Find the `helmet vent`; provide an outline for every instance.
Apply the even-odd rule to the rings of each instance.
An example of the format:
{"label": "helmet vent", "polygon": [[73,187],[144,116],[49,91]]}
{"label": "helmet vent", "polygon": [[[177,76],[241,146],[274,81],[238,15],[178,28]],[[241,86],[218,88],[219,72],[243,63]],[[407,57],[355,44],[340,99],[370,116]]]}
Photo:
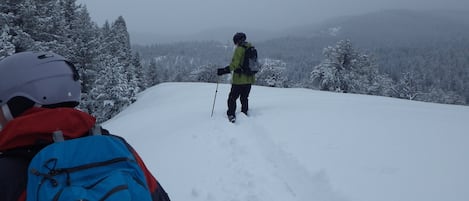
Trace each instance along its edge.
{"label": "helmet vent", "polygon": [[42,54],[38,56],[38,59],[44,59],[49,58],[54,56],[51,54]]}

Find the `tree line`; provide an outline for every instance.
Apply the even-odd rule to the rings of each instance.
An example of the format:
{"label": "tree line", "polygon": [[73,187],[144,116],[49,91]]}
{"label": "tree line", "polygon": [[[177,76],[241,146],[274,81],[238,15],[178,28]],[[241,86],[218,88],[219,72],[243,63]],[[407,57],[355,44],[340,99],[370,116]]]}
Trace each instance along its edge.
{"label": "tree line", "polygon": [[[429,43],[421,43],[415,42],[408,46],[401,46],[383,45],[363,47],[349,39],[313,38],[294,38],[288,37],[275,40],[253,42],[258,50],[262,69],[256,76],[258,85],[276,87],[298,87],[345,93],[353,93],[384,96],[405,99],[429,102],[466,105],[469,100],[469,52],[469,40],[455,40],[445,39],[439,42]],[[142,46],[137,44],[132,48],[141,54],[143,63],[147,63],[159,73],[157,83],[170,81],[179,82],[189,81],[216,82],[215,69],[222,67],[230,62],[233,51],[233,45],[229,42],[225,43],[208,41]],[[229,82],[228,77],[222,77],[221,82]]]}

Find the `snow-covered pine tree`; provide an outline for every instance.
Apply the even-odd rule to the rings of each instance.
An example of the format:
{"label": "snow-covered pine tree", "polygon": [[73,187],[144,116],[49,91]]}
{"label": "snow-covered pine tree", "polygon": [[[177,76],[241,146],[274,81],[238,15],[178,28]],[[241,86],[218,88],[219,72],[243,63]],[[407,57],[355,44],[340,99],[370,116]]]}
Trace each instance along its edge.
{"label": "snow-covered pine tree", "polygon": [[124,69],[123,73],[127,79],[127,88],[129,88],[128,93],[126,97],[133,102],[135,99],[136,93],[139,92],[137,76],[137,67],[133,65],[132,60],[132,54],[131,50],[129,33],[128,33],[125,20],[122,16],[119,16],[117,20],[112,24],[111,29],[110,35],[111,39],[110,50],[112,55],[115,55],[118,60],[119,64],[121,64]]}
{"label": "snow-covered pine tree", "polygon": [[65,22],[62,9],[56,0],[45,0],[39,1],[29,0],[25,0],[21,13],[22,18],[21,26],[24,31],[29,34],[34,41],[34,42],[27,50],[49,51],[53,51],[65,56],[69,56],[68,45],[71,44],[70,40],[65,33],[68,31],[66,22]]}
{"label": "snow-covered pine tree", "polygon": [[[7,1],[0,3],[0,28],[10,36],[9,43],[14,45],[15,52],[24,51],[29,49],[34,43],[34,42],[30,35],[23,31],[23,22],[18,19],[23,19],[23,15],[25,7],[24,4],[24,0],[18,1],[7,0]],[[7,37],[6,34],[4,39]]]}
{"label": "snow-covered pine tree", "polygon": [[352,59],[356,57],[355,53],[349,40],[341,40],[333,47],[331,46],[324,48],[323,53],[325,60],[317,66],[315,66],[311,74],[312,83],[318,84],[321,90],[343,92],[347,92],[349,89],[348,83],[346,83],[346,71],[351,69],[351,63]]}
{"label": "snow-covered pine tree", "polygon": [[381,95],[385,93],[389,93],[389,83],[391,83],[387,76],[379,73],[376,65],[373,59],[366,54],[359,52],[354,49],[350,40],[341,40],[333,47],[330,46],[324,49],[323,53],[325,58],[319,65],[315,66],[311,74],[311,80],[313,84],[318,86],[321,90],[341,92],[345,92],[365,94]]}
{"label": "snow-covered pine tree", "polygon": [[286,75],[285,74],[286,67],[286,63],[279,60],[268,59],[264,59],[261,70],[256,74],[256,82],[257,84],[262,86],[277,87],[286,87],[287,79]]}
{"label": "snow-covered pine tree", "polygon": [[417,96],[421,94],[422,92],[420,88],[421,84],[417,83],[422,79],[417,79],[417,73],[413,71],[403,73],[402,77],[396,86],[396,88],[398,92],[398,97],[407,99],[412,100],[414,100]]}
{"label": "snow-covered pine tree", "polygon": [[65,24],[65,29],[64,33],[67,39],[62,43],[66,44],[67,48],[66,52],[62,53],[65,56],[73,63],[79,72],[82,85],[82,100],[79,108],[87,112],[95,112],[93,105],[96,100],[95,100],[90,91],[95,87],[94,83],[98,76],[97,61],[96,57],[101,53],[99,52],[101,41],[99,35],[99,29],[96,24],[92,22],[86,7],[77,5],[75,0],[60,0],[58,2]]}
{"label": "snow-covered pine tree", "polygon": [[136,93],[140,92],[146,89],[147,87],[145,83],[145,76],[147,72],[148,74],[148,69],[143,66],[141,62],[141,58],[139,53],[137,52],[132,55],[131,63],[135,68],[135,79],[137,87],[135,88],[137,89]]}
{"label": "snow-covered pine tree", "polygon": [[118,60],[117,58],[109,54],[103,53],[98,56],[99,61],[97,76],[89,95],[94,100],[90,105],[91,113],[97,117],[98,122],[102,122],[112,117],[131,103],[131,99],[127,96],[129,89],[125,72],[124,67]]}
{"label": "snow-covered pine tree", "polygon": [[90,112],[95,115],[100,122],[107,120],[135,101],[135,96],[138,90],[135,67],[132,63],[132,56],[130,48],[130,42],[124,20],[121,16],[111,27],[107,22],[100,31],[100,38],[101,44],[98,48],[98,54],[94,62],[96,66],[96,76],[89,94],[89,98],[96,100],[90,104]]}
{"label": "snow-covered pine tree", "polygon": [[145,84],[147,88],[155,85],[159,83],[160,83],[160,79],[159,72],[157,66],[157,61],[156,63],[155,59],[151,59],[149,64],[147,68],[147,72],[145,76]]}

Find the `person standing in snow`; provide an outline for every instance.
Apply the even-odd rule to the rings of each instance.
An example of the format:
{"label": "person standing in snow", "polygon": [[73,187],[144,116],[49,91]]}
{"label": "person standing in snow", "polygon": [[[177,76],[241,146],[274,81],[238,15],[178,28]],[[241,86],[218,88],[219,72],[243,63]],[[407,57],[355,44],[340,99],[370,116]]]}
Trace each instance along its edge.
{"label": "person standing in snow", "polygon": [[[81,91],[78,73],[73,64],[63,57],[57,54],[49,52],[21,52],[0,60],[0,201],[24,201],[26,197],[26,191],[28,168],[29,163],[36,153],[43,148],[53,142],[51,133],[59,129],[78,137],[87,135],[95,125],[95,117],[74,108],[79,104]],[[169,201],[169,197],[150,172],[146,168],[135,150],[129,147],[133,153],[145,175],[147,186],[151,193],[152,201]],[[103,135],[109,134],[108,131],[99,127]]]}
{"label": "person standing in snow", "polygon": [[224,68],[218,69],[217,74],[221,75],[233,72],[231,81],[232,83],[231,90],[228,97],[227,104],[228,106],[227,115],[230,122],[235,122],[236,117],[235,113],[236,109],[236,102],[238,98],[240,98],[241,106],[241,112],[248,116],[249,105],[248,98],[251,90],[251,86],[255,81],[255,77],[253,74],[249,75],[241,72],[241,69],[244,62],[245,53],[247,48],[253,45],[246,41],[246,34],[241,32],[237,32],[233,37],[233,41],[236,46],[230,65]]}

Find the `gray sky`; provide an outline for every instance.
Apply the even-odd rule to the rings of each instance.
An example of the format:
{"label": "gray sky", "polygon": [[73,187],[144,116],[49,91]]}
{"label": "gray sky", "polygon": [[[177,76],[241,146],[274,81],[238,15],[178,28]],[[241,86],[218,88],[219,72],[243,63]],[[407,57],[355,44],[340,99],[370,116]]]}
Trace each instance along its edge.
{"label": "gray sky", "polygon": [[228,27],[255,28],[267,30],[274,30],[312,23],[332,17],[378,11],[384,9],[393,9],[398,8],[423,10],[440,9],[469,9],[469,0],[77,0],[77,3],[86,4],[92,19],[100,25],[106,20],[113,22],[118,16],[122,15],[126,21],[129,32],[172,34],[194,33],[211,28]]}

